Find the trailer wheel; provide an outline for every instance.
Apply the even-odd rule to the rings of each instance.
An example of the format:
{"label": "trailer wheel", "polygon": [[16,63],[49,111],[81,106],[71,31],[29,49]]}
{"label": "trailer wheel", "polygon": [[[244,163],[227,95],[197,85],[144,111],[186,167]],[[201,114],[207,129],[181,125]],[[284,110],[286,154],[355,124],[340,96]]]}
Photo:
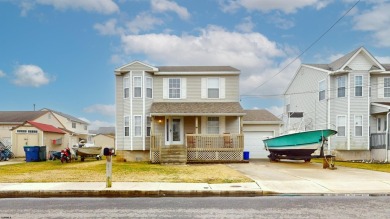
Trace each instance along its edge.
{"label": "trailer wheel", "polygon": [[83,162],[85,158],[86,157],[81,157],[81,161]]}

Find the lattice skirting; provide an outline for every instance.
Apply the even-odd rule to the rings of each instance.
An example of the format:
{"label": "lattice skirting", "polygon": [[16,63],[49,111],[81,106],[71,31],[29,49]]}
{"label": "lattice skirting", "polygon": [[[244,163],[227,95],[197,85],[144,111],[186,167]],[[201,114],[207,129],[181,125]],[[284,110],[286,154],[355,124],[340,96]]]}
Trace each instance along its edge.
{"label": "lattice skirting", "polygon": [[232,151],[227,152],[213,151],[188,151],[187,154],[187,160],[190,161],[239,161],[243,160],[243,153],[242,151],[230,152]]}
{"label": "lattice skirting", "polygon": [[151,163],[160,163],[160,152],[158,151],[152,151],[151,154],[152,152]]}

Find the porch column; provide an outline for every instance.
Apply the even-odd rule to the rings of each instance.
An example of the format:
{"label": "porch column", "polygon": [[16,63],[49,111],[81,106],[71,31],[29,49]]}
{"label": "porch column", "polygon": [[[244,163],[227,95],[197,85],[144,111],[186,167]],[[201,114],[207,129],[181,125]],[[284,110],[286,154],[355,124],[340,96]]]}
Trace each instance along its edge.
{"label": "porch column", "polygon": [[195,119],[195,134],[198,134],[198,116],[196,116]]}
{"label": "porch column", "polygon": [[154,116],[151,116],[150,120],[151,118],[151,125],[150,136],[154,135],[155,130],[153,129],[155,129],[154,120]]}

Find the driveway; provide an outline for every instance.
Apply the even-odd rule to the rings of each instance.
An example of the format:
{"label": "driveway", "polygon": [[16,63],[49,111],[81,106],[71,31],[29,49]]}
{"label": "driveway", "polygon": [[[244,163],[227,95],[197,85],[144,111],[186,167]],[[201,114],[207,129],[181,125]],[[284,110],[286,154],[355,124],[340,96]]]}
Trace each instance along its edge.
{"label": "driveway", "polygon": [[314,163],[305,163],[301,161],[292,161],[270,162],[267,160],[250,160],[249,163],[228,164],[228,166],[244,174],[252,179],[265,191],[288,194],[309,194],[313,193],[317,194],[348,193],[381,194],[390,194],[390,173],[388,173],[351,168],[337,166],[337,170],[323,169],[322,164]]}

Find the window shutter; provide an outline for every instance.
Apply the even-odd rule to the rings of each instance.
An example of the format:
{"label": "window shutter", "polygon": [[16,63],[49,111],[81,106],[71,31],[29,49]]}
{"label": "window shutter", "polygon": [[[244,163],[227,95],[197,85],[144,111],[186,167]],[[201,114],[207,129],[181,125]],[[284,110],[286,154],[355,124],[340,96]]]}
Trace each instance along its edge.
{"label": "window shutter", "polygon": [[207,78],[202,78],[201,81],[201,97],[202,99],[206,99],[207,97]]}
{"label": "window shutter", "polygon": [[219,79],[220,87],[220,99],[224,99],[225,97],[225,78],[221,78]]}
{"label": "window shutter", "polygon": [[377,82],[378,86],[378,98],[384,98],[384,79],[383,77],[379,77],[378,80],[378,84]]}
{"label": "window shutter", "polygon": [[181,78],[181,99],[185,99],[187,98],[186,93],[187,95],[187,91],[186,78]]}
{"label": "window shutter", "polygon": [[168,83],[168,81],[169,83],[168,78],[163,78],[163,99],[168,99],[168,94],[169,90],[168,92],[169,87],[167,86],[169,86]]}

